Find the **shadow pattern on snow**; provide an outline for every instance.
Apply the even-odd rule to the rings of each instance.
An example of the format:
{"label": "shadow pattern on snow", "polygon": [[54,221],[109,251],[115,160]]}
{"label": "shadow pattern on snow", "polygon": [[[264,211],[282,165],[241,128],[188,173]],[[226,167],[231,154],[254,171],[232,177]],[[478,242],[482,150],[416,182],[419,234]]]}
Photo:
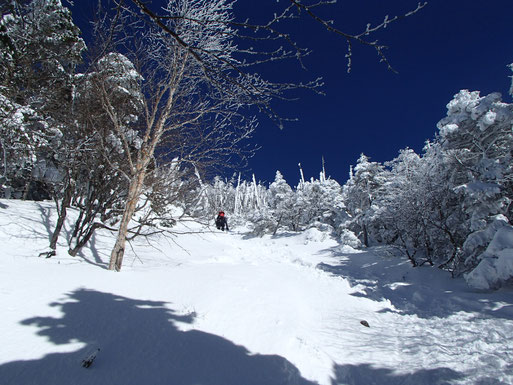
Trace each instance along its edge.
{"label": "shadow pattern on snow", "polygon": [[[35,243],[41,243],[47,247],[53,233],[53,225],[50,216],[51,210],[43,205],[36,203],[33,207],[38,209],[40,216],[39,218],[33,215],[28,215],[23,212],[18,212],[9,210],[6,216],[1,219],[9,221],[3,224],[5,225],[1,231],[6,235],[16,239],[25,239],[30,242]],[[1,203],[5,206],[1,208],[8,208],[8,205]]]}
{"label": "shadow pattern on snow", "polygon": [[463,279],[452,279],[449,273],[443,272],[435,267],[426,266],[413,268],[404,256],[400,256],[389,247],[373,247],[357,253],[344,253],[340,247],[335,247],[321,252],[330,252],[334,258],[339,260],[338,264],[320,263],[317,268],[346,279],[357,289],[353,295],[368,298],[376,301],[389,300],[398,311],[405,314],[414,314],[422,318],[446,317],[461,311],[478,313],[483,316],[513,320],[513,289],[507,288],[492,292],[485,292],[473,290],[467,286]]}
{"label": "shadow pattern on snow", "polygon": [[[196,330],[180,331],[174,322],[193,323],[193,315],[181,316],[170,310],[165,302],[138,300],[92,290],[80,289],[67,295],[64,300],[51,304],[63,313],[61,318],[39,317],[23,320],[22,325],[38,326],[37,334],[46,338],[55,345],[62,345],[75,341],[85,343],[86,347],[74,352],[49,354],[40,359],[10,362],[0,366],[0,377],[2,384],[103,385],[130,384],[175,385],[315,385],[301,377],[299,370],[284,358],[276,355],[266,355],[252,354],[246,349],[218,336]],[[81,366],[81,361],[97,348],[101,349],[91,367],[87,369]]]}
{"label": "shadow pattern on snow", "polygon": [[[375,368],[368,364],[363,364],[359,365],[336,365],[334,369],[336,378],[332,380],[332,385],[430,385],[445,385],[452,384],[457,380],[463,378],[462,374],[447,368],[425,369],[409,374],[398,374],[389,369],[381,368]],[[496,385],[500,383],[494,383]]]}

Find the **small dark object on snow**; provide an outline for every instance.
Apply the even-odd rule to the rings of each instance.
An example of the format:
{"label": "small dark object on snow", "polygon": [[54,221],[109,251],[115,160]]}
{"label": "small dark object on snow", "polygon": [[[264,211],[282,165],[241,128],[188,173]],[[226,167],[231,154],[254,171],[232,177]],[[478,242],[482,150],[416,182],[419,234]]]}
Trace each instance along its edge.
{"label": "small dark object on snow", "polygon": [[97,351],[96,351],[92,353],[86,358],[82,361],[81,365],[86,368],[89,368],[92,364],[95,359],[97,354],[100,350],[98,347]]}
{"label": "small dark object on snow", "polygon": [[47,259],[51,257],[56,255],[56,251],[54,250],[50,250],[52,251],[44,252],[40,253],[39,256],[39,257],[43,256]]}
{"label": "small dark object on snow", "polygon": [[369,323],[367,321],[363,320],[359,322],[361,323],[361,324],[366,327],[370,327]]}

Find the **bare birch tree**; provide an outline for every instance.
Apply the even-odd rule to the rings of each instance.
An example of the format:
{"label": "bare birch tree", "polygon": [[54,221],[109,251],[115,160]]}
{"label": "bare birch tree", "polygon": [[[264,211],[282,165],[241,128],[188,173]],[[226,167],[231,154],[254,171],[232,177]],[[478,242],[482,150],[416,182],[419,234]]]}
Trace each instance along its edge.
{"label": "bare birch tree", "polygon": [[[208,19],[208,24],[202,25],[185,18],[168,19],[169,26],[180,33],[180,43],[162,31],[158,26],[145,24],[133,10],[119,3],[117,18],[118,25],[111,25],[110,31],[119,32],[115,37],[115,48],[124,51],[140,75],[140,97],[143,107],[137,123],[130,125],[139,132],[141,142],[136,151],[129,147],[127,124],[118,113],[119,106],[112,101],[111,95],[106,88],[101,97],[102,106],[108,115],[115,133],[124,149],[128,170],[125,175],[129,182],[124,212],[120,221],[117,240],[112,253],[109,268],[120,270],[122,263],[129,226],[144,188],[145,180],[159,162],[169,161],[179,156],[182,163],[194,164],[200,162],[214,163],[221,158],[225,159],[240,150],[239,144],[250,135],[255,126],[255,120],[241,113],[241,108],[253,100],[251,93],[243,90],[259,87],[262,92],[275,92],[256,76],[246,79],[240,78],[237,84],[233,83],[231,77],[224,76],[221,66],[230,71],[234,69],[235,59],[231,57],[236,48],[233,42],[233,32],[226,22],[230,20],[229,6],[225,1],[209,2],[200,2],[184,1],[170,4],[169,14],[189,15],[194,20]],[[183,44],[201,47],[201,52],[192,52]],[[139,36],[128,41],[127,36]]]}

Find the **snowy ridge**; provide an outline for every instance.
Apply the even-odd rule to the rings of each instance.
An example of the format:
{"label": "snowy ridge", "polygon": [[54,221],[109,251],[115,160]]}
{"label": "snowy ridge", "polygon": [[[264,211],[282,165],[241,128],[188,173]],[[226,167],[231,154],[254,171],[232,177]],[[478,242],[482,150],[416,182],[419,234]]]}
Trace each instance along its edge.
{"label": "snowy ridge", "polygon": [[[513,298],[511,288],[488,293],[471,291],[462,280],[453,280],[437,269],[425,267],[413,269],[410,264],[387,248],[368,249],[365,253],[338,244],[326,234],[313,229],[301,234],[284,233],[274,237],[251,238],[241,228],[229,233],[215,232],[195,224],[180,224],[176,231],[185,233],[175,238],[161,235],[135,242],[128,250],[122,273],[113,273],[105,269],[114,239],[109,231],[100,231],[78,257],[67,256],[64,236],[55,256],[49,259],[36,257],[47,247],[50,230],[55,220],[53,204],[0,200],[0,298],[3,308],[0,326],[5,332],[0,334],[0,379],[2,384],[106,384],[246,385],[311,384],[513,384]],[[97,351],[96,358],[89,368],[82,367],[80,362]],[[369,323],[369,329],[359,324],[363,319]]]}

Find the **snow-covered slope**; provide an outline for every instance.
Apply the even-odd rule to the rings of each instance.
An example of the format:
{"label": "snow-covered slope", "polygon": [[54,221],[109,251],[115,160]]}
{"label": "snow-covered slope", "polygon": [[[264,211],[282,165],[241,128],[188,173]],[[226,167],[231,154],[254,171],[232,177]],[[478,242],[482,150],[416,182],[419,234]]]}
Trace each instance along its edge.
{"label": "snow-covered slope", "polygon": [[[327,235],[312,229],[302,234],[282,234],[276,237],[250,238],[242,230],[224,233],[202,228],[195,224],[182,224],[176,229],[183,234],[175,237],[161,235],[139,240],[128,249],[121,274],[105,270],[114,238],[107,230],[98,233],[81,255],[73,258],[66,253],[64,236],[55,257],[47,259],[37,257],[46,248],[55,217],[52,204],[1,200],[0,205],[0,300],[0,383],[12,385],[39,384],[63,385],[164,384],[188,385],[371,384],[512,384],[513,377],[513,292],[509,289],[488,293],[470,291],[461,280],[452,280],[444,273],[433,268],[412,268],[403,258],[394,256],[391,249],[373,249],[361,252],[339,245]],[[96,357],[90,368],[81,367],[81,361],[96,351]],[[370,327],[360,324],[365,319]]]}

